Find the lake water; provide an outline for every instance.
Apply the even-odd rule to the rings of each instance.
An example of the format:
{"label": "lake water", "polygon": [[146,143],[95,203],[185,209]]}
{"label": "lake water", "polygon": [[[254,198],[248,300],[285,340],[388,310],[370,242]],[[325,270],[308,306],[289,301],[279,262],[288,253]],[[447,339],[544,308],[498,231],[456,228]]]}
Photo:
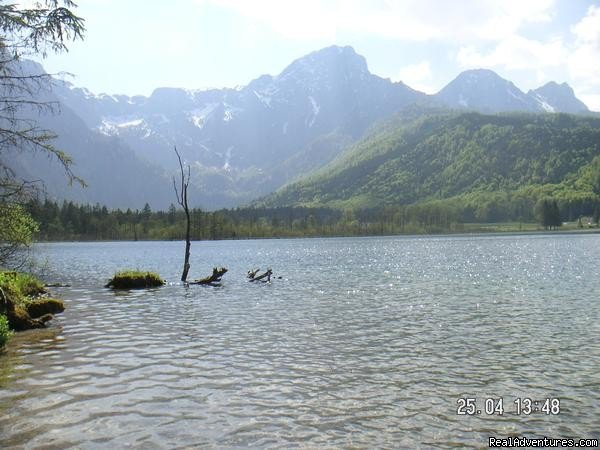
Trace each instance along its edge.
{"label": "lake water", "polygon": [[[178,242],[66,243],[36,245],[37,258],[48,263],[43,275],[47,281],[69,283],[72,287],[52,290],[66,300],[67,310],[46,330],[18,333],[0,357],[0,446],[35,448],[188,448],[289,447],[312,448],[442,448],[487,446],[488,436],[565,437],[600,438],[600,235],[555,235],[528,235],[314,239],[192,242],[191,278],[204,277],[217,265],[229,268],[221,287],[184,286],[179,283],[184,243]],[[148,291],[114,292],[101,287],[116,270],[130,267],[157,271],[171,283],[165,287]],[[560,399],[560,413],[516,412],[516,398],[545,399]],[[245,272],[255,267],[272,268],[277,278],[271,284],[247,283]],[[503,398],[504,415],[485,414],[485,400]],[[460,399],[475,398],[475,415],[457,415]]]}

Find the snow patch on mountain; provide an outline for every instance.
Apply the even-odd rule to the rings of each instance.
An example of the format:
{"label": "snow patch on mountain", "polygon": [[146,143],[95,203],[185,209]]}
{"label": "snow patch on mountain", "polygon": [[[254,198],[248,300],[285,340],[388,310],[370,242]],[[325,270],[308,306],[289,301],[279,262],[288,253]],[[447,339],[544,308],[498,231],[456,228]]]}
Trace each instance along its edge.
{"label": "snow patch on mountain", "polygon": [[103,117],[101,123],[97,128],[100,133],[111,136],[114,135],[118,135],[122,131],[126,129],[139,128],[149,130],[148,126],[144,119],[140,118],[122,117]]}
{"label": "snow patch on mountain", "polygon": [[516,93],[514,91],[511,87],[507,87],[506,92],[512,97],[521,102],[524,102],[523,96]]}
{"label": "snow patch on mountain", "polygon": [[225,109],[223,117],[223,121],[228,122],[230,122],[238,113],[242,111],[242,109],[228,104],[227,103],[223,103]]}
{"label": "snow patch on mountain", "polygon": [[86,88],[84,87],[77,87],[71,83],[67,82],[65,82],[65,86],[71,91],[75,91],[76,92],[81,93],[86,100],[97,99],[98,99],[98,96],[97,96]]}
{"label": "snow patch on mountain", "polygon": [[105,120],[102,120],[101,124],[97,127],[97,131],[105,135],[110,136],[117,134],[117,130],[115,126],[109,121]]}
{"label": "snow patch on mountain", "polygon": [[144,123],[144,119],[135,119],[133,120],[132,120],[116,124],[117,127],[120,128],[136,127],[141,125]]}
{"label": "snow patch on mountain", "polygon": [[556,112],[556,109],[547,102],[545,98],[538,94],[531,94],[532,98],[541,106],[544,111],[549,112]]}
{"label": "snow patch on mountain", "polygon": [[194,109],[188,112],[188,116],[190,121],[197,127],[201,129],[203,128],[207,121],[211,116],[214,111],[221,103],[210,103],[201,108]]}
{"label": "snow patch on mountain", "polygon": [[231,146],[227,148],[225,156],[225,162],[223,166],[223,168],[225,171],[229,171],[231,170],[231,166],[230,163],[232,151],[234,148],[234,146]]}
{"label": "snow patch on mountain", "polygon": [[320,106],[312,96],[309,96],[308,98],[311,104],[312,108],[312,117],[309,119],[308,124],[308,128],[312,127],[320,111]]}
{"label": "snow patch on mountain", "polygon": [[119,101],[119,100],[116,96],[107,94],[105,93],[101,93],[96,97],[102,100],[107,99],[111,100],[116,103],[120,102]]}
{"label": "snow patch on mountain", "polygon": [[271,108],[271,105],[272,97],[269,96],[258,92],[255,89],[253,92],[261,103],[263,103],[266,107]]}

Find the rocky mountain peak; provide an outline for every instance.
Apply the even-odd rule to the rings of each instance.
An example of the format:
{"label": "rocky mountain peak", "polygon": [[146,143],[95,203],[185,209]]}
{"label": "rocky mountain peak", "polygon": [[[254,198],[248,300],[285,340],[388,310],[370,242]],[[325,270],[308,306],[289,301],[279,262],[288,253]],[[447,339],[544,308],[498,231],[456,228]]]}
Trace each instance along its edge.
{"label": "rocky mountain peak", "polygon": [[553,81],[551,81],[540,87],[534,90],[530,90],[528,94],[537,101],[544,110],[550,112],[585,113],[590,112],[585,104],[576,98],[574,91],[567,83],[563,83],[559,84]]}
{"label": "rocky mountain peak", "polygon": [[362,56],[357,54],[352,47],[348,46],[343,47],[337,46],[331,46],[311,53],[294,61],[287,67],[282,72],[276,79],[281,82],[288,80],[295,80],[307,78],[317,81],[322,81],[332,79],[340,79],[357,76],[358,77],[369,74],[366,59]]}
{"label": "rocky mountain peak", "polygon": [[533,111],[537,110],[536,103],[511,82],[501,77],[492,70],[484,69],[476,69],[462,72],[436,95],[437,99],[451,107],[460,108],[467,108],[487,112],[520,111]]}

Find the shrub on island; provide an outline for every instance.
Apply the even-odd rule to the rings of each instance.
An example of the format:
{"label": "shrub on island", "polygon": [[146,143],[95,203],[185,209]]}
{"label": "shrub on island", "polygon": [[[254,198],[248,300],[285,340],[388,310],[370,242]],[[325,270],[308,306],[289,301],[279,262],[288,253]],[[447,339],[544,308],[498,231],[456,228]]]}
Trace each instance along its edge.
{"label": "shrub on island", "polygon": [[140,289],[158,287],[164,285],[165,281],[157,274],[149,271],[143,271],[127,270],[125,271],[117,272],[105,286],[106,288],[119,289]]}

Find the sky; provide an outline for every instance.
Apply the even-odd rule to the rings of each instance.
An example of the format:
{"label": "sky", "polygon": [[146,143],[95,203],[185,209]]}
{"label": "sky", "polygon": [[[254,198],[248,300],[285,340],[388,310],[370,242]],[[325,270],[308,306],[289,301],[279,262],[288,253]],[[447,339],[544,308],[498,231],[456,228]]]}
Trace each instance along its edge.
{"label": "sky", "polygon": [[70,72],[72,83],[98,94],[150,95],[156,87],[178,87],[192,89],[242,86],[263,74],[277,75],[295,59],[330,45],[349,45],[366,58],[370,72],[430,94],[437,92],[464,70],[475,68],[487,68],[512,81],[524,92],[552,81],[569,83],[579,98],[593,110],[600,111],[600,0],[290,0],[77,0],[76,13],[86,20],[85,40],[69,43],[69,52],[49,56],[41,62],[49,73]]}

